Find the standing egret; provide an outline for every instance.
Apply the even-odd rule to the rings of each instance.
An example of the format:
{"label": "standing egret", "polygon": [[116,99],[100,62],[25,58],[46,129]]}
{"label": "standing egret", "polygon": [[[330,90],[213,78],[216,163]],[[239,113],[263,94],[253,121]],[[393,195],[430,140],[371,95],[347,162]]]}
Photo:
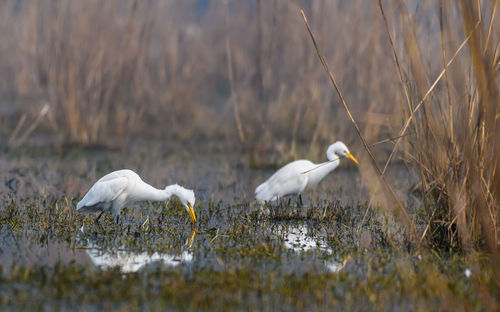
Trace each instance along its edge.
{"label": "standing egret", "polygon": [[127,205],[141,201],[166,201],[172,196],[177,197],[184,206],[191,217],[193,223],[196,223],[196,217],[193,208],[195,201],[195,196],[193,191],[182,187],[176,184],[170,185],[163,189],[157,189],[143,181],[140,176],[131,170],[125,169],[112,172],[104,176],[94,184],[83,198],[77,205],[77,212],[84,214],[89,214],[100,211],[102,211],[98,218],[106,211],[110,211],[118,224],[119,223],[121,209]]}
{"label": "standing egret", "polygon": [[318,184],[321,180],[338,166],[340,157],[347,157],[357,164],[359,163],[349,151],[344,143],[337,141],[328,147],[326,154],[329,161],[319,164],[315,164],[308,160],[297,160],[290,163],[281,168],[266,181],[257,187],[255,191],[256,199],[260,202],[277,200],[285,196],[295,194],[299,196],[300,205],[302,202],[301,194],[306,190],[312,188]]}

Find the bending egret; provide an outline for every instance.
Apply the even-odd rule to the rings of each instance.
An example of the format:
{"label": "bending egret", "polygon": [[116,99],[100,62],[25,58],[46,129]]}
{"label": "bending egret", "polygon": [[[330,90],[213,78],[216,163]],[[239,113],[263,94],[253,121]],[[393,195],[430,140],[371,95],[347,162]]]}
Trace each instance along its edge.
{"label": "bending egret", "polygon": [[297,160],[290,163],[281,168],[266,181],[257,187],[255,191],[256,199],[260,202],[269,201],[273,201],[288,195],[298,194],[301,206],[302,202],[301,194],[306,190],[312,188],[318,184],[321,180],[338,166],[340,157],[347,157],[357,164],[359,163],[349,151],[344,143],[337,141],[328,147],[326,154],[329,161],[319,164],[315,164],[308,160]]}
{"label": "bending egret", "polygon": [[184,188],[176,184],[167,186],[163,190],[157,189],[146,183],[132,170],[125,169],[112,172],[104,176],[94,184],[83,198],[77,205],[77,212],[84,214],[90,214],[98,211],[102,211],[98,218],[106,211],[110,211],[115,218],[117,223],[119,223],[121,209],[127,205],[137,202],[149,200],[152,201],[166,201],[172,196],[176,196],[181,202],[185,206],[186,210],[190,215],[193,223],[196,223],[196,217],[193,208],[195,201],[195,196],[193,191]]}

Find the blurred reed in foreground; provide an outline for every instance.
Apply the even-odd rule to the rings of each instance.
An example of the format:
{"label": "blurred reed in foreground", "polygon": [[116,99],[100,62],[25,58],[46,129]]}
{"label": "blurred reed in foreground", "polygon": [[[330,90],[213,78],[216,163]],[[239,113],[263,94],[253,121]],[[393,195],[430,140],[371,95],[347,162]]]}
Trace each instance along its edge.
{"label": "blurred reed in foreground", "polygon": [[[412,4],[398,1],[390,2],[388,15],[383,3],[379,0],[379,6],[399,82],[403,115],[403,123],[393,149],[381,171],[376,159],[372,158],[378,174],[361,168],[370,179],[379,174],[382,184],[372,183],[371,188],[373,195],[385,189],[385,206],[399,206],[396,213],[408,231],[408,237],[413,245],[428,242],[432,246],[448,249],[452,248],[470,251],[475,247],[488,247],[495,263],[499,261],[498,252],[499,241],[498,228],[500,201],[500,111],[497,75],[500,23],[495,21],[497,3],[485,4],[481,7],[481,3],[438,1],[425,3],[413,12],[405,6]],[[386,169],[398,154],[398,144],[404,139],[410,144],[404,151],[404,158],[415,164],[421,179],[420,188],[423,202],[424,222],[420,232],[415,232],[414,225],[420,228],[421,222],[410,221],[409,216],[385,178]],[[342,93],[317,45],[306,18],[302,12],[318,55],[334,86],[354,126],[358,129]],[[363,134],[358,130],[360,138],[366,142]],[[406,137],[407,132],[413,132],[414,136]],[[419,218],[418,210],[412,219]]]}
{"label": "blurred reed in foreground", "polygon": [[[420,174],[427,224],[421,236],[434,245],[469,250],[474,246],[487,246],[494,254],[498,253],[499,240],[498,227],[500,204],[500,136],[499,104],[497,70],[500,26],[496,12],[496,2],[480,7],[481,2],[460,1],[456,3],[442,0],[431,3],[421,9],[427,14],[429,20],[439,25],[438,35],[441,45],[432,47],[423,44],[414,25],[415,17],[403,6],[395,6],[401,23],[401,34],[405,44],[404,58],[408,58],[409,66],[407,72],[396,62],[396,70],[403,73],[401,92],[406,98],[407,117],[401,135],[412,127],[416,135],[410,140],[411,146],[405,155],[416,164]],[[430,66],[429,56],[425,57],[426,48],[441,56],[441,66]],[[379,1],[382,14],[384,10],[383,4]]]}

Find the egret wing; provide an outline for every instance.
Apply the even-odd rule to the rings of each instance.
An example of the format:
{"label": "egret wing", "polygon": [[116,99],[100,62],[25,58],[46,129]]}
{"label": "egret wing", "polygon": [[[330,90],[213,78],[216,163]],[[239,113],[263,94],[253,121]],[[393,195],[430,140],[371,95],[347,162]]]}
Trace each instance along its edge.
{"label": "egret wing", "polygon": [[77,204],[77,211],[85,207],[91,207],[100,204],[112,202],[114,200],[124,191],[128,184],[128,179],[122,176],[120,177],[109,177],[105,180],[104,177],[94,184],[81,201]]}
{"label": "egret wing", "polygon": [[288,195],[301,193],[305,188],[309,177],[302,173],[313,166],[312,162],[305,160],[299,160],[291,163],[278,170],[269,180],[259,186],[256,190],[256,198],[259,200],[275,200],[279,197],[282,197]]}

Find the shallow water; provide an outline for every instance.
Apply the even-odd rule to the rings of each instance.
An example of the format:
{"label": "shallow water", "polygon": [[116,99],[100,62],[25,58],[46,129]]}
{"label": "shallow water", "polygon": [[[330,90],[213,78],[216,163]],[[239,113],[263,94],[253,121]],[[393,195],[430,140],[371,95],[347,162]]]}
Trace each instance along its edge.
{"label": "shallow water", "polygon": [[[118,267],[122,273],[127,273],[136,272],[148,265],[175,266],[180,264],[189,265],[193,260],[193,253],[191,249],[192,242],[195,238],[195,230],[190,238],[187,242],[181,253],[177,254],[160,253],[136,252],[122,248],[118,248],[110,251],[104,251],[97,246],[92,245],[84,249],[94,266],[103,269]],[[281,230],[275,232],[276,238],[282,237],[284,242],[285,247],[294,251],[299,255],[302,252],[311,250],[314,251],[322,252],[333,257],[333,250],[329,248],[325,240],[318,236],[314,237],[308,233],[307,226],[301,224],[297,225],[283,226]],[[331,259],[322,261],[325,267],[327,272],[337,272],[344,268],[350,257],[349,255],[344,261],[339,262]],[[204,260],[198,259],[198,263]]]}

